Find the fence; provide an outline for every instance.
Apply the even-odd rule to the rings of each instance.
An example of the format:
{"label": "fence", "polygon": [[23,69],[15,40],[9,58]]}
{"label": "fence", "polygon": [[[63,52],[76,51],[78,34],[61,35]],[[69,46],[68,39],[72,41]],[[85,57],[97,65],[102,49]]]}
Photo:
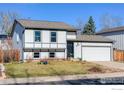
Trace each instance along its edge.
{"label": "fence", "polygon": [[124,50],[114,50],[114,61],[120,61],[124,62]]}

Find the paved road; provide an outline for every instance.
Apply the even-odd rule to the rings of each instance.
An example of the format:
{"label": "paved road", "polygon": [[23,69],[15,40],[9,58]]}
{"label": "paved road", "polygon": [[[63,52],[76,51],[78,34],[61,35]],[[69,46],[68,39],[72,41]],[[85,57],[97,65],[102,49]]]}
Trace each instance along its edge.
{"label": "paved road", "polygon": [[71,80],[58,81],[46,82],[32,83],[20,83],[22,84],[18,83],[20,84],[16,83],[16,85],[26,85],[24,84],[29,85],[33,85],[31,84],[36,85],[124,85],[124,77],[117,77],[115,78],[108,78],[98,79],[100,78],[96,79],[85,79]]}
{"label": "paved road", "polygon": [[124,84],[124,72],[118,72],[114,73],[109,73],[97,74],[93,74],[79,75],[75,75],[59,76],[55,76],[39,77],[35,77],[19,78],[10,78],[2,80],[0,80],[0,84],[3,85],[11,85],[26,84],[32,84],[36,85],[37,83],[37,85],[44,84],[55,85],[59,84],[66,85],[86,85],[90,84],[91,86],[91,84],[96,85],[101,84],[99,85],[110,84]]}

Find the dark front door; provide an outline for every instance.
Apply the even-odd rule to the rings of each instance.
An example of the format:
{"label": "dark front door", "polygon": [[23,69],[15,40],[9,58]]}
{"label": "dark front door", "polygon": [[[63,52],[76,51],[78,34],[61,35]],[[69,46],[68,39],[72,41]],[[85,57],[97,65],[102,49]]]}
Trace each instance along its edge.
{"label": "dark front door", "polygon": [[72,41],[68,41],[67,44],[67,57],[74,57],[74,45]]}

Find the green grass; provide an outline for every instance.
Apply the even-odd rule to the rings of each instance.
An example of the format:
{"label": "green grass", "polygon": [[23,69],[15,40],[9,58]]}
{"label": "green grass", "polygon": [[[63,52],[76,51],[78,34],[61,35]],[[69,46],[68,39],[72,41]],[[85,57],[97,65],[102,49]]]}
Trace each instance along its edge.
{"label": "green grass", "polygon": [[[62,75],[67,75],[82,74],[87,74],[92,72],[93,73],[97,73],[95,72],[97,71],[93,72],[90,70],[88,69],[91,69],[95,67],[95,68],[100,69],[100,73],[101,71],[104,72],[104,68],[101,66],[94,64],[86,62],[79,62],[63,61],[48,61],[50,62],[46,65],[42,64],[37,64],[37,62],[25,63],[15,63],[11,64],[13,63],[5,64],[5,65],[7,77],[13,77],[11,78],[20,77],[32,77],[47,76]],[[98,72],[99,74],[99,69]]]}

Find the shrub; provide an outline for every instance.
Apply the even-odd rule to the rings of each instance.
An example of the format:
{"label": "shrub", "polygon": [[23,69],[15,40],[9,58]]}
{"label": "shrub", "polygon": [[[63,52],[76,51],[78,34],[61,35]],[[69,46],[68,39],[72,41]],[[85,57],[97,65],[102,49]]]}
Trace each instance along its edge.
{"label": "shrub", "polygon": [[5,63],[11,62],[10,61],[11,59],[9,55],[10,54],[9,51],[5,50],[7,51],[4,51],[4,54],[3,59]]}
{"label": "shrub", "polygon": [[3,61],[6,63],[13,61],[17,61],[18,62],[20,58],[20,51],[16,49],[12,49],[10,50],[4,50],[3,52],[4,56],[3,57]]}
{"label": "shrub", "polygon": [[19,61],[20,59],[20,54],[19,50],[16,49],[14,55],[15,53],[15,61]]}
{"label": "shrub", "polygon": [[0,63],[4,62],[3,61],[3,57],[4,55],[3,50],[0,49]]}

